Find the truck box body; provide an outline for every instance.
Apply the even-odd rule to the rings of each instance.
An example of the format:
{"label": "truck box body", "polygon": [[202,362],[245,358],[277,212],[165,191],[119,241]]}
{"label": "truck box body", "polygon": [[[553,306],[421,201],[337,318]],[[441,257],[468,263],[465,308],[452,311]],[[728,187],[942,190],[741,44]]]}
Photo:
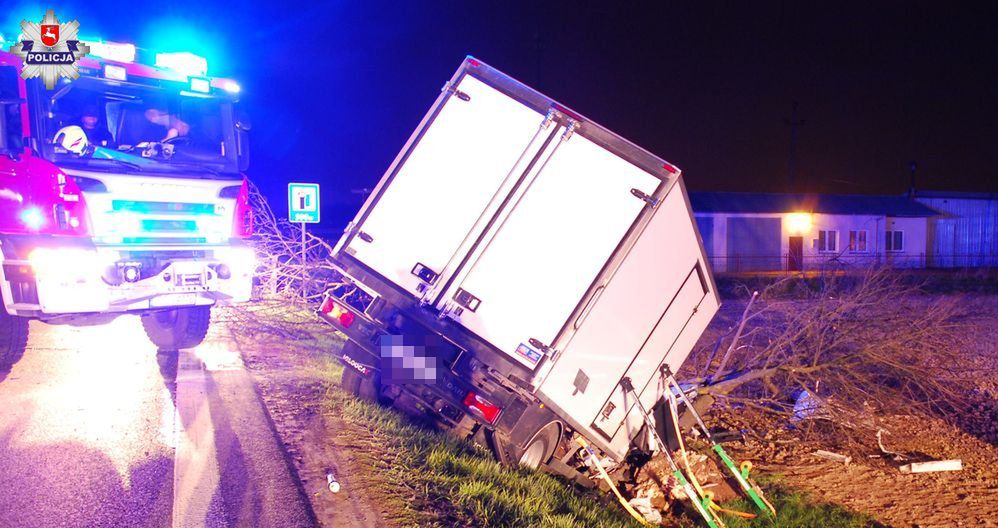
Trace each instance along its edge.
{"label": "truck box body", "polygon": [[554,411],[560,419],[618,459],[623,457],[642,422],[630,397],[621,393],[620,380],[629,376],[648,407],[660,396],[658,381],[661,364],[677,370],[720,305],[678,169],[602,127],[470,56],[461,66],[347,230],[335,249],[345,271],[378,295],[436,316],[432,331],[475,353],[491,372],[503,375]]}

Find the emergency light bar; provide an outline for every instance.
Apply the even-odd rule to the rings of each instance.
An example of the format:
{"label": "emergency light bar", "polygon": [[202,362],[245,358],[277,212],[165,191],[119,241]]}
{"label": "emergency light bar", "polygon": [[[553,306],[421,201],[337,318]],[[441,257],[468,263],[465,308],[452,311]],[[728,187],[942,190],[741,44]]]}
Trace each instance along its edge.
{"label": "emergency light bar", "polygon": [[115,65],[111,64],[104,64],[104,78],[121,81],[127,81],[127,72],[125,67]]}
{"label": "emergency light bar", "polygon": [[125,43],[94,41],[84,41],[89,47],[91,56],[97,57],[118,62],[131,63],[135,61],[136,55],[136,48],[133,44]]}
{"label": "emergency light bar", "polygon": [[156,53],[155,66],[169,69],[188,76],[195,77],[202,77],[207,75],[208,64],[207,59],[189,52],[175,52],[171,53]]}
{"label": "emergency light bar", "polygon": [[191,91],[196,92],[205,93],[209,93],[211,88],[209,79],[195,77],[190,78],[190,87]]}
{"label": "emergency light bar", "polygon": [[233,94],[237,94],[241,91],[241,87],[237,82],[227,79],[220,80],[221,88],[226,91]]}

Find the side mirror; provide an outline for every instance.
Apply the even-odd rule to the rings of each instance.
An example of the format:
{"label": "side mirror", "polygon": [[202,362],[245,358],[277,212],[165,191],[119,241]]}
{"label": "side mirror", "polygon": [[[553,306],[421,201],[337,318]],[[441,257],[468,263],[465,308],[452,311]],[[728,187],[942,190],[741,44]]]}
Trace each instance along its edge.
{"label": "side mirror", "polygon": [[73,125],[61,128],[55,135],[54,143],[59,145],[67,151],[75,154],[81,157],[86,151],[89,146],[89,141],[85,133],[81,127]]}
{"label": "side mirror", "polygon": [[243,112],[241,108],[237,107],[235,111],[235,125],[238,130],[248,131],[252,129],[252,124],[247,114]]}
{"label": "side mirror", "polygon": [[237,128],[235,137],[236,141],[238,161],[238,167],[239,171],[244,172],[248,169],[250,156],[249,140],[249,136],[245,129]]}

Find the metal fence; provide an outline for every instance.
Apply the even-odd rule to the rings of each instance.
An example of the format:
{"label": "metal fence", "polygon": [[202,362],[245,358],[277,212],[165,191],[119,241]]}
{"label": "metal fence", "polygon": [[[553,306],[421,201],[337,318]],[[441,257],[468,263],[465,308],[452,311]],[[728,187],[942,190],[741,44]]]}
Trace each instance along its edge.
{"label": "metal fence", "polygon": [[953,255],[895,254],[888,253],[863,255],[851,254],[843,254],[808,256],[801,257],[789,254],[766,256],[746,256],[708,257],[708,262],[716,273],[797,272],[835,272],[866,269],[885,266],[910,269],[925,268],[987,268],[995,266],[986,264],[994,261],[994,256],[970,255]]}

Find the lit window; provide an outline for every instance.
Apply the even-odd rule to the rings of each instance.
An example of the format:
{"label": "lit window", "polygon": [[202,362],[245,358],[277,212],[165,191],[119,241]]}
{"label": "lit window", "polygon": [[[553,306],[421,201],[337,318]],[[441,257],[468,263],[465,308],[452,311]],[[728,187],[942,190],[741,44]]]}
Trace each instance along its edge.
{"label": "lit window", "polygon": [[904,240],[903,231],[893,230],[887,230],[885,238],[885,246],[887,251],[899,252],[904,250]]}
{"label": "lit window", "polygon": [[833,252],[837,250],[837,231],[829,230],[820,230],[818,233],[818,239],[814,240],[814,245],[817,250],[821,252]]}
{"label": "lit window", "polygon": [[848,249],[852,252],[867,252],[867,230],[860,230],[858,231],[849,231],[849,238]]}

